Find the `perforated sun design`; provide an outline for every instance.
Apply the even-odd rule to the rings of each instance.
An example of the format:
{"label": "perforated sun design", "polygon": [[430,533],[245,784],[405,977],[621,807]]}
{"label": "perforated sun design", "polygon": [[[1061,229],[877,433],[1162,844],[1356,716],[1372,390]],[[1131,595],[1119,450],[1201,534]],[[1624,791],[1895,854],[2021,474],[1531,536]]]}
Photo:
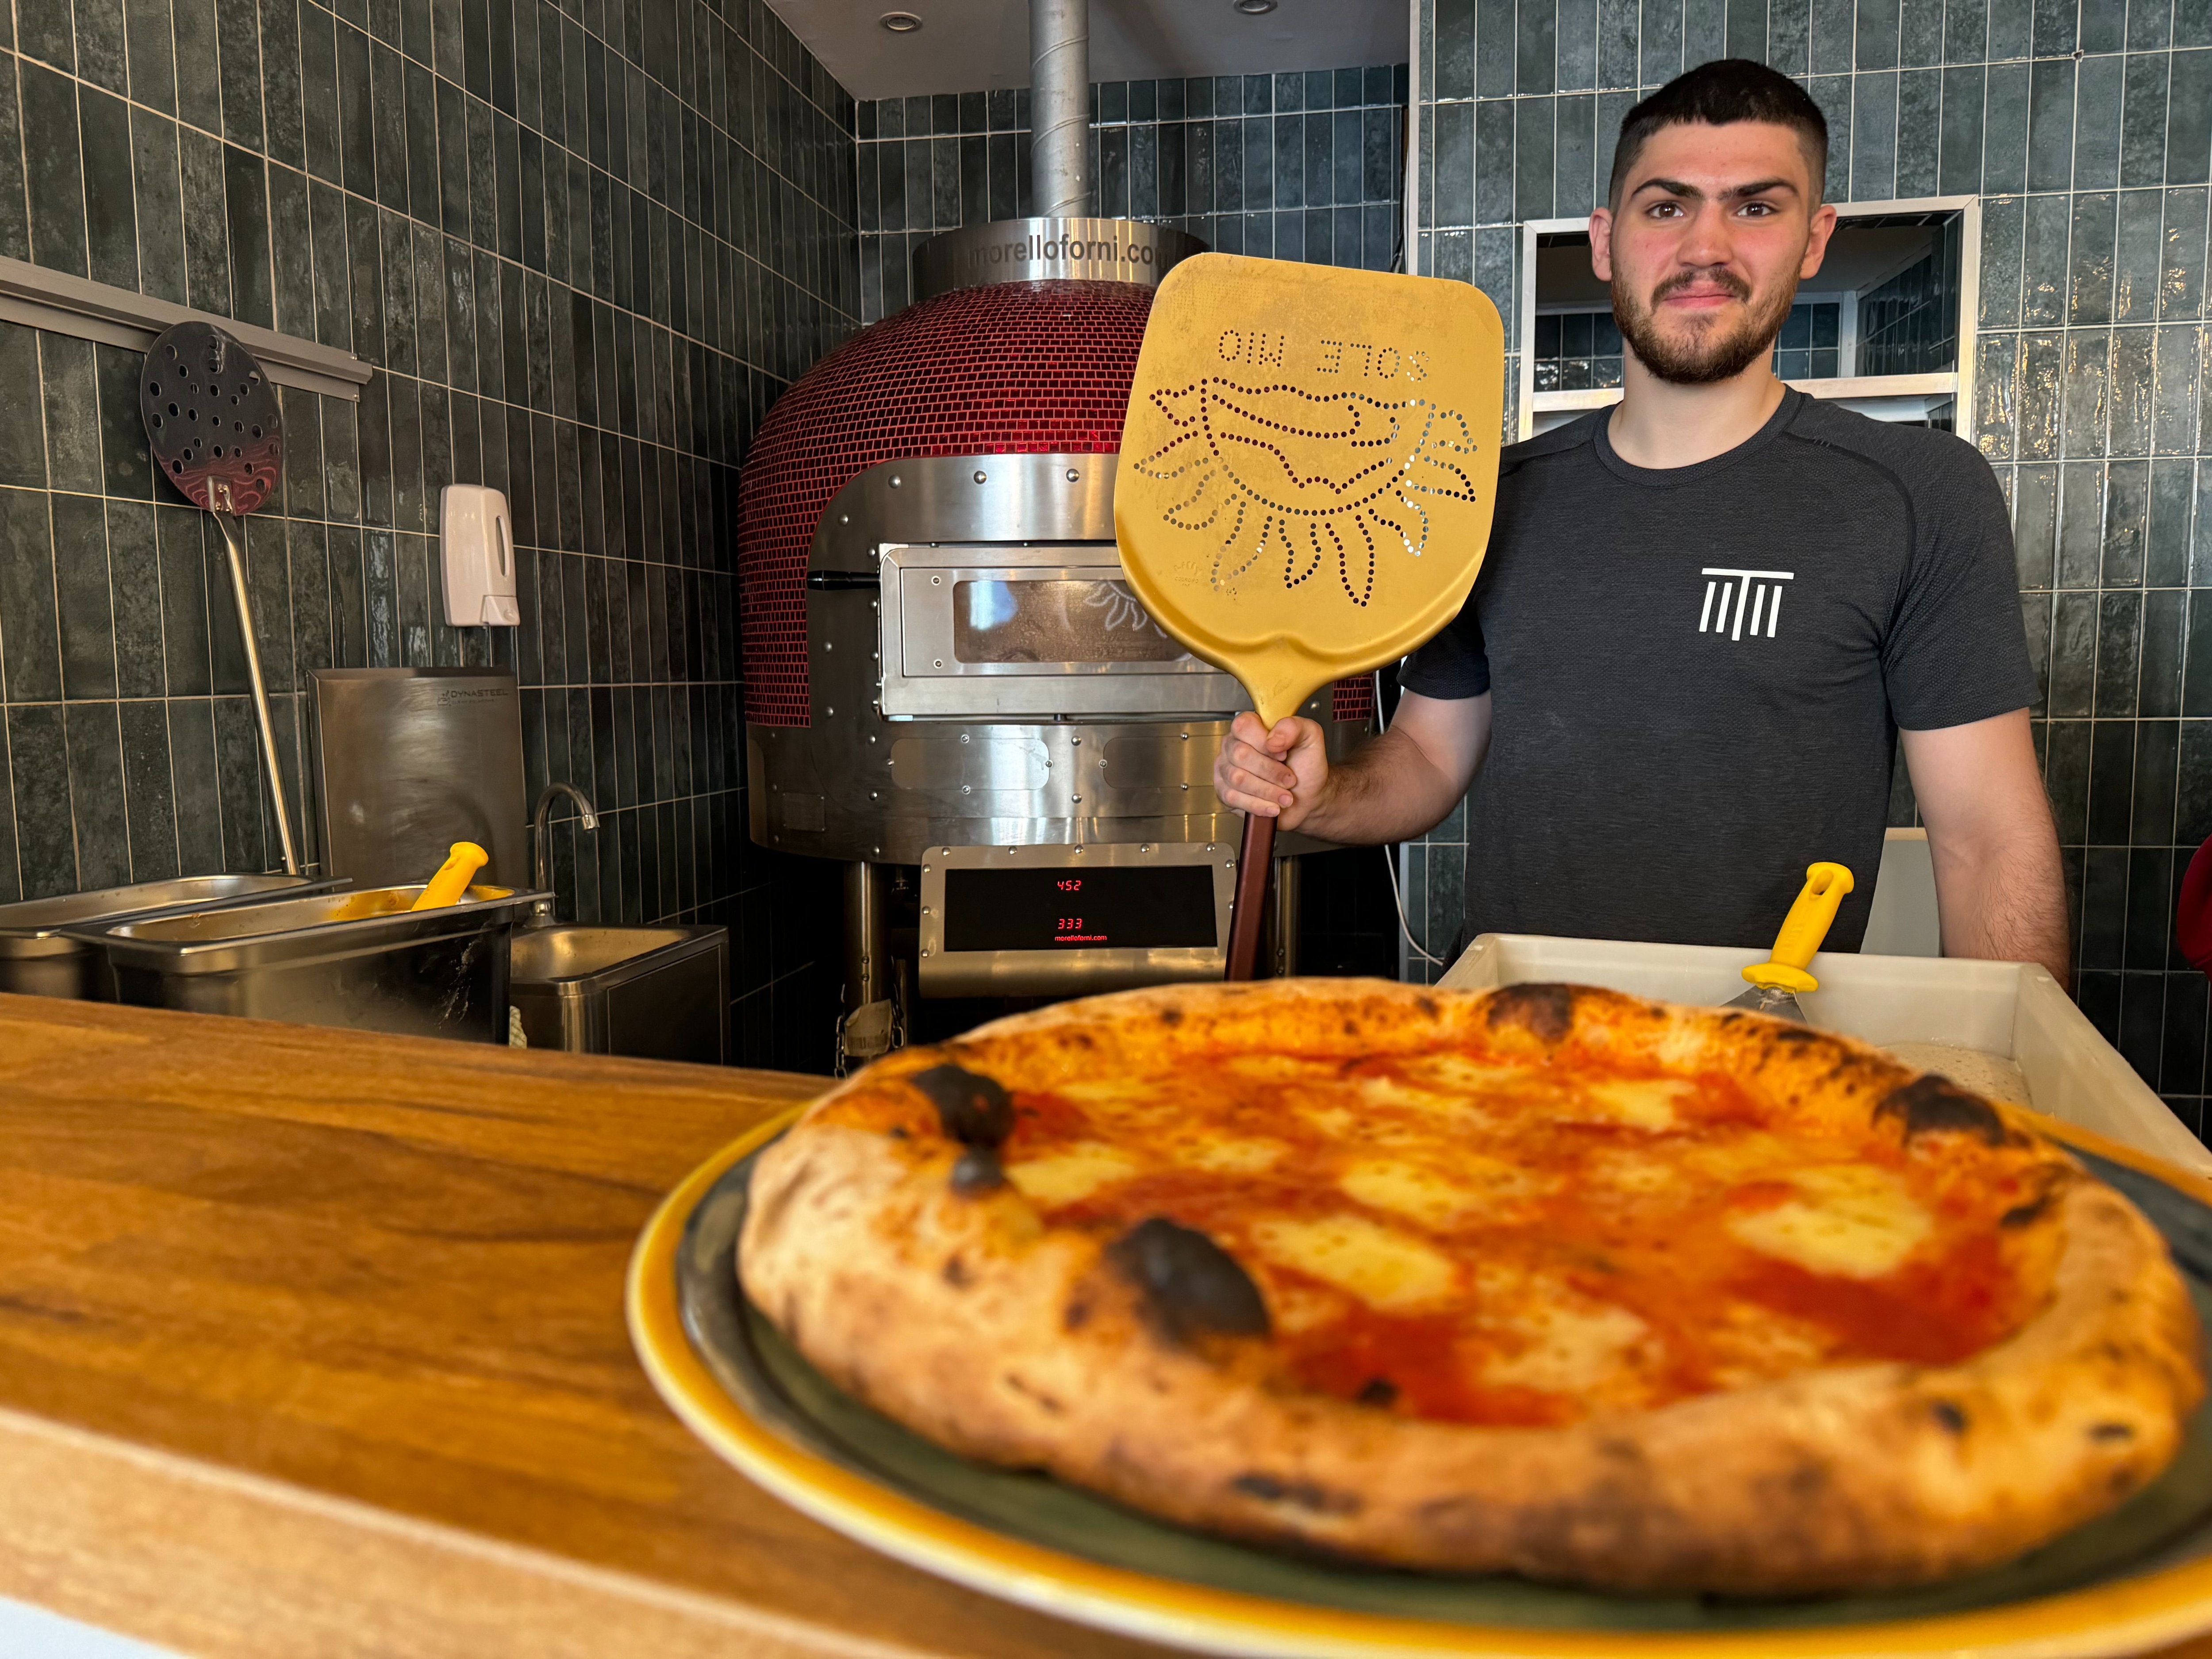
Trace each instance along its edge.
{"label": "perforated sun design", "polygon": [[1373,595],[1378,556],[1390,548],[1419,558],[1429,542],[1431,499],[1475,501],[1478,490],[1466,467],[1477,449],[1465,416],[1420,398],[1385,400],[1352,391],[1313,393],[1285,383],[1250,386],[1210,375],[1152,398],[1177,435],[1132,465],[1149,477],[1178,485],[1177,498],[1164,516],[1180,529],[1211,532],[1215,540],[1210,577],[1216,588],[1229,586],[1257,567],[1279,565],[1285,587],[1300,590],[1330,568],[1346,599],[1364,608]]}

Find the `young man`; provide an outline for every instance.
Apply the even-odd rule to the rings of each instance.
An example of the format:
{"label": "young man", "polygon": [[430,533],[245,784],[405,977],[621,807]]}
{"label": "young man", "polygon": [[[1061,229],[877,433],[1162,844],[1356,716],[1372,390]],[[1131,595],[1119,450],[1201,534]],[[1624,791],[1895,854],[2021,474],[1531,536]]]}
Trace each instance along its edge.
{"label": "young man", "polygon": [[1930,840],[1946,954],[2040,962],[2064,981],[2069,956],[2063,874],[2026,713],[2036,690],[2021,625],[2008,514],[1990,470],[1972,447],[1943,433],[1884,425],[1788,390],[1771,373],[1771,348],[1802,279],[1818,272],[1837,216],[1821,199],[1826,124],[1802,89],[1764,65],[1729,59],[1691,70],[1632,110],[1623,123],[1607,201],[1590,219],[1594,272],[1608,283],[1626,345],[1622,401],[1504,452],[1493,529],[1482,572],[1462,615],[1404,665],[1397,717],[1387,734],[1332,770],[1313,723],[1240,717],[1216,764],[1216,789],[1231,805],[1338,842],[1382,843],[1424,833],[1468,793],[1468,929],[1753,946],[1769,944],[1813,860],[1838,860],[1858,878],[1827,939],[1831,950],[1858,947],[1879,865],[1898,735]]}

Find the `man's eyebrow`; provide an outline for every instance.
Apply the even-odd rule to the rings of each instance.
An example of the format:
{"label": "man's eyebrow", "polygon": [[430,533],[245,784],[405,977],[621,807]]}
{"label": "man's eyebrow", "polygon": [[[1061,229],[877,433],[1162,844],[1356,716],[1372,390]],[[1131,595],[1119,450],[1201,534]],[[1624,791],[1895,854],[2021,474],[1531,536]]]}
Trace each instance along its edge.
{"label": "man's eyebrow", "polygon": [[[1733,186],[1720,193],[1723,202],[1747,199],[1779,190],[1798,194],[1798,187],[1788,178],[1778,177]],[[1640,182],[1631,193],[1632,198],[1649,190],[1656,189],[1677,198],[1702,199],[1705,194],[1701,189],[1681,180],[1656,176]]]}

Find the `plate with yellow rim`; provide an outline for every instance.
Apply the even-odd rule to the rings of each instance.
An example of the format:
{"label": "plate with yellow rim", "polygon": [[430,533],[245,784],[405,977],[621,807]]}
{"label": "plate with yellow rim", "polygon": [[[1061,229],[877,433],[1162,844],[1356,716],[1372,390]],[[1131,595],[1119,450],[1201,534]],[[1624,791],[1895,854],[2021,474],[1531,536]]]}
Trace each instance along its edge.
{"label": "plate with yellow rim", "polygon": [[[632,1340],[653,1384],[678,1417],[719,1455],[778,1498],[835,1529],[908,1564],[1022,1605],[1122,1633],[1216,1653],[1390,1659],[1446,1653],[1480,1659],[1812,1659],[1971,1653],[1978,1659],[2093,1659],[2141,1652],[2212,1629],[2212,1404],[2199,1409],[2173,1467],[2117,1510],[2006,1566],[1909,1592],[1780,1600],[1606,1594],[1504,1577],[1389,1571],[1255,1547],[1158,1522],[1042,1474],[985,1465],[939,1449],[840,1392],[813,1370],[742,1296],[735,1268],[753,1160],[798,1116],[796,1111],[766,1123],[710,1158],[663,1202],[633,1251],[626,1295]],[[2212,1182],[2055,1121],[2050,1130],[2160,1225],[2212,1329]]]}

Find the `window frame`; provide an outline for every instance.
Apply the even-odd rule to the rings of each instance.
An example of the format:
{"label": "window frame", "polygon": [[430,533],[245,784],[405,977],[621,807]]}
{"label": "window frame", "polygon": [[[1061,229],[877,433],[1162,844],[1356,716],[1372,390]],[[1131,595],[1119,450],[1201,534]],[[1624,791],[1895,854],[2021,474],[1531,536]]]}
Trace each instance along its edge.
{"label": "window frame", "polygon": [[[1946,398],[1953,404],[1952,431],[1970,443],[1975,440],[1974,385],[1978,338],[1981,198],[1974,196],[1944,196],[1834,204],[1840,222],[1899,216],[1956,214],[1960,221],[1958,362],[1954,370],[1923,374],[1853,375],[1788,383],[1815,397],[1846,402],[1879,416],[1886,410],[1899,416]],[[1534,324],[1540,311],[1553,309],[1536,302],[1537,248],[1546,235],[1588,234],[1589,219],[1585,216],[1523,221],[1519,227],[1515,435],[1521,441],[1534,435],[1539,414],[1568,413],[1611,405],[1622,393],[1617,386],[1538,392],[1534,386]],[[1855,362],[1858,346],[1856,294],[1852,295],[1844,323]],[[1804,297],[1826,299],[1838,296],[1825,289]]]}

